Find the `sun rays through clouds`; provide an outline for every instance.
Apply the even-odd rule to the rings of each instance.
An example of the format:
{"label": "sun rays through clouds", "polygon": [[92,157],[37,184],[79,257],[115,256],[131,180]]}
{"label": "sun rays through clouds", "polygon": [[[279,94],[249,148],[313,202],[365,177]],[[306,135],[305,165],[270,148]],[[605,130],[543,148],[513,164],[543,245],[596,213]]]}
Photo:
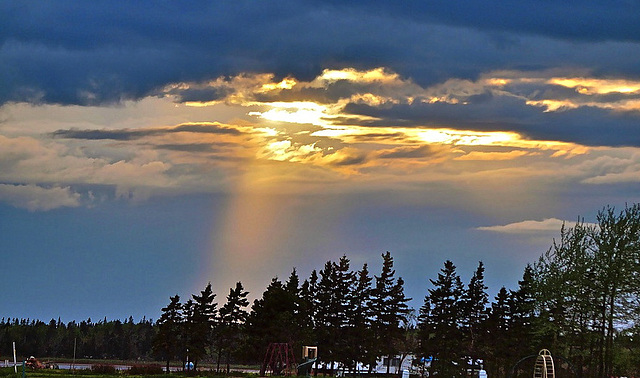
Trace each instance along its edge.
{"label": "sun rays through clouds", "polygon": [[[24,185],[70,190],[86,185],[105,185],[115,187],[117,197],[144,198],[155,193],[214,191],[263,191],[308,192],[369,190],[377,188],[409,189],[433,183],[476,189],[488,185],[494,180],[536,183],[543,176],[552,181],[591,184],[637,180],[640,164],[635,145],[640,131],[629,123],[638,117],[637,99],[640,95],[640,82],[592,77],[585,71],[496,71],[483,74],[476,80],[450,79],[426,88],[383,67],[369,70],[346,69],[326,69],[308,82],[292,76],[278,78],[271,73],[246,73],[203,82],[186,82],[167,85],[146,99],[111,111],[103,110],[108,123],[81,123],[71,128],[60,128],[40,134],[7,136],[0,141],[7,151],[24,142],[42,150],[39,156],[50,155],[40,171],[30,170],[31,178],[21,177],[17,170],[3,170],[4,181]],[[582,121],[595,119],[615,123],[620,132],[595,131]],[[151,109],[145,121],[117,115],[131,106]],[[4,161],[14,160],[17,166],[36,166],[35,156],[11,154]],[[77,107],[62,108],[49,105],[60,120],[82,113]],[[25,116],[24,123],[39,121],[36,115],[25,115],[19,104],[3,106],[6,111]],[[170,124],[192,108],[191,120]],[[78,189],[79,201],[91,202],[92,197]],[[633,127],[636,134],[621,136]]]}

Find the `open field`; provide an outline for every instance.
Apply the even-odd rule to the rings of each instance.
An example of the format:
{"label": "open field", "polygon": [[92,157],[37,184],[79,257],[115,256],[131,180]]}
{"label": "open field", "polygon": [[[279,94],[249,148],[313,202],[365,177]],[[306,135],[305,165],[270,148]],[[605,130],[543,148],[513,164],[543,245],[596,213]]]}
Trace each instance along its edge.
{"label": "open field", "polygon": [[[80,378],[129,377],[133,378],[142,377],[156,377],[173,378],[194,377],[237,377],[248,378],[257,377],[257,374],[237,372],[233,372],[229,375],[216,374],[215,372],[205,370],[194,373],[174,372],[170,374],[160,373],[162,374],[150,374],[146,373],[132,374],[128,371],[122,370],[118,370],[111,374],[101,374],[88,369],[84,370],[74,370],[74,371],[62,369],[45,369],[35,370],[27,369],[25,372],[26,377],[33,378],[55,378],[76,377]],[[22,377],[22,368],[20,365],[17,375],[14,371],[13,367],[4,368],[0,368],[0,377]]]}

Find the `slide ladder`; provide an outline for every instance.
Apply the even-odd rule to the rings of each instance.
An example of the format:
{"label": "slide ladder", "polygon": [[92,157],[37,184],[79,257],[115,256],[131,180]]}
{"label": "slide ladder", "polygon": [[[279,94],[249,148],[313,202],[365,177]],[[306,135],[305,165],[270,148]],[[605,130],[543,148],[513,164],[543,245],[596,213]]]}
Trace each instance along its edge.
{"label": "slide ladder", "polygon": [[551,354],[547,349],[542,349],[536,359],[533,377],[536,378],[555,378],[555,370],[553,360]]}

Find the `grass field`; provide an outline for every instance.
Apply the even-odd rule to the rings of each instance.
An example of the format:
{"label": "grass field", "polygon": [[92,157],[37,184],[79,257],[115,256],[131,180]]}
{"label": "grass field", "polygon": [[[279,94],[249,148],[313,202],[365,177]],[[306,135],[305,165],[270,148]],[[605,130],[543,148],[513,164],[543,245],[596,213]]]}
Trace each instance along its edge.
{"label": "grass field", "polygon": [[[229,375],[222,375],[209,371],[192,372],[188,373],[180,372],[176,372],[169,374],[161,373],[157,374],[140,372],[139,374],[126,371],[116,371],[107,374],[103,373],[98,373],[91,370],[74,370],[76,371],[57,369],[43,369],[37,370],[25,369],[25,376],[29,378],[63,378],[67,377],[88,378],[103,378],[126,377],[136,378],[147,377],[179,378],[192,377],[206,377],[210,378],[217,377],[231,377],[254,378],[258,375],[249,373],[233,372]],[[21,365],[19,366],[17,375],[13,367],[5,368],[0,368],[0,377],[4,377],[21,378],[23,374]]]}

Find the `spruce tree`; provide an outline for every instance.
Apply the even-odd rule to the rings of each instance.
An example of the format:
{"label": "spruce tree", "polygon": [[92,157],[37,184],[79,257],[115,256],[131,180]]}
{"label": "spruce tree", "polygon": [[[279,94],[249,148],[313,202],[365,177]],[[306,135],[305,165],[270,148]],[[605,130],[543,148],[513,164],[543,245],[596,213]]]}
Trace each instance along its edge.
{"label": "spruce tree", "polygon": [[166,371],[169,372],[170,361],[175,357],[178,351],[180,333],[182,320],[182,306],[180,302],[180,298],[177,294],[170,298],[170,303],[165,307],[161,309],[162,313],[157,323],[158,329],[154,342],[153,348],[157,355],[163,356],[166,361]]}
{"label": "spruce tree", "polygon": [[223,351],[226,352],[226,373],[229,375],[231,354],[235,352],[239,346],[243,335],[242,328],[248,316],[248,313],[245,308],[250,304],[247,298],[248,292],[244,290],[242,283],[237,281],[235,288],[231,288],[227,297],[227,301],[219,310],[220,328],[217,333],[218,337],[218,354],[217,369],[219,372],[219,367],[220,357]]}
{"label": "spruce tree", "polygon": [[486,330],[487,330],[485,367],[490,377],[505,377],[511,366],[518,359],[513,359],[513,351],[509,342],[509,333],[511,329],[512,316],[510,302],[510,294],[505,287],[502,287],[494,298],[494,302],[491,305],[491,310],[487,320]]}
{"label": "spruce tree", "polygon": [[477,268],[472,276],[464,294],[462,319],[463,321],[463,331],[466,350],[472,365],[477,365],[482,358],[483,352],[483,344],[486,340],[486,320],[488,316],[487,305],[488,307],[488,300],[487,287],[484,282],[484,265],[480,261]]}
{"label": "spruce tree", "polygon": [[217,317],[217,305],[214,301],[216,295],[213,293],[210,281],[205,288],[199,295],[192,294],[193,304],[191,319],[187,319],[190,323],[190,353],[193,360],[195,369],[197,369],[198,361],[206,355],[206,347],[210,345],[210,341]]}
{"label": "spruce tree", "polygon": [[464,288],[455,266],[451,261],[447,260],[438,276],[437,280],[430,280],[434,289],[429,289],[423,305],[420,310],[419,325],[420,330],[421,350],[424,356],[433,358],[430,368],[430,374],[448,377],[458,377],[464,374],[466,363],[461,327]]}
{"label": "spruce tree", "polygon": [[371,289],[372,278],[369,274],[367,264],[364,264],[361,270],[356,273],[353,286],[348,296],[348,302],[347,313],[348,325],[345,334],[347,341],[348,348],[346,348],[348,366],[354,368],[359,361],[370,365],[375,364],[376,356],[373,350],[375,344],[373,338],[374,334],[371,329],[373,311],[371,301]]}
{"label": "spruce tree", "polygon": [[398,354],[399,348],[399,344],[404,336],[400,327],[400,325],[406,318],[409,313],[409,309],[406,303],[411,299],[404,296],[404,282],[401,278],[395,279],[395,271],[393,268],[393,259],[389,251],[383,254],[382,253],[383,263],[380,276],[375,276],[375,285],[371,294],[374,311],[374,317],[373,326],[376,337],[377,344],[375,349],[378,353],[378,357],[387,356],[387,374],[390,370],[390,365],[393,357]]}
{"label": "spruce tree", "polygon": [[349,305],[348,298],[355,274],[349,269],[350,261],[344,255],[337,264],[328,260],[320,274],[317,292],[317,310],[316,319],[318,343],[323,350],[322,357],[323,361],[339,362],[349,364],[346,349],[350,347],[342,335],[348,324],[347,314]]}
{"label": "spruce tree", "polygon": [[281,343],[292,342],[296,340],[297,334],[295,318],[296,306],[295,300],[278,278],[274,277],[260,299],[254,300],[247,322],[247,347],[243,348],[249,353],[246,357],[252,360],[256,360],[261,361],[269,344],[274,342]]}
{"label": "spruce tree", "polygon": [[[528,355],[535,354],[543,346],[538,344],[535,330],[537,321],[536,312],[536,285],[534,277],[534,270],[530,265],[526,265],[522,278],[518,283],[520,285],[516,291],[512,291],[510,297],[511,327],[509,332],[510,340],[509,347],[506,351],[511,354],[513,363],[519,359]],[[527,342],[522,342],[522,340],[527,340]]]}
{"label": "spruce tree", "polygon": [[317,342],[315,334],[316,314],[317,309],[315,300],[317,291],[318,278],[316,270],[313,270],[309,278],[303,282],[300,288],[299,307],[299,323],[301,330],[301,340],[307,345],[315,345]]}

